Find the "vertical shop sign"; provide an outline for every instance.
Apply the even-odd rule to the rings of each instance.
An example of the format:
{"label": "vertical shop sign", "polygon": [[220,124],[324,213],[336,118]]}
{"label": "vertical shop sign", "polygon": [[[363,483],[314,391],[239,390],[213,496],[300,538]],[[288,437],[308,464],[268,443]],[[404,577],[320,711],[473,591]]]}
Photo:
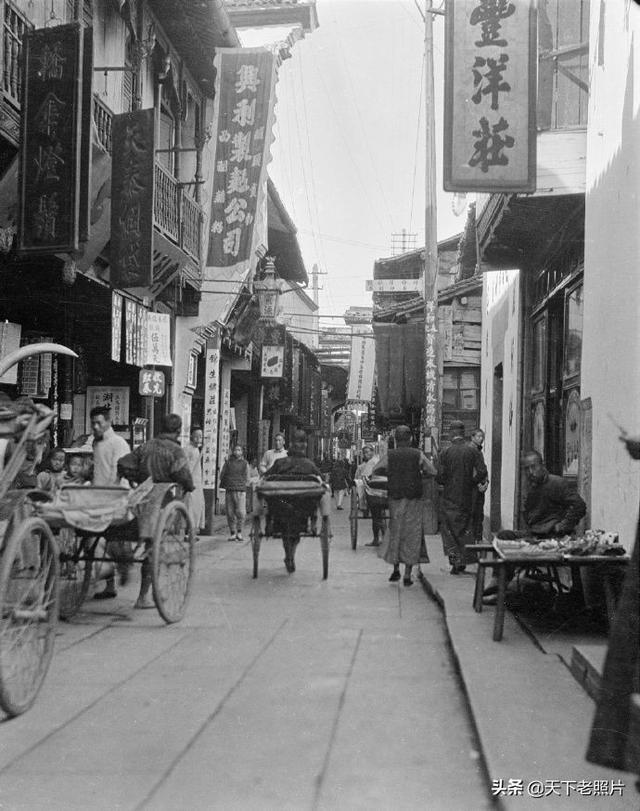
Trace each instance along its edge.
{"label": "vertical shop sign", "polygon": [[172,366],[171,353],[171,329],[170,316],[167,314],[152,312],[147,313],[148,323],[146,363],[150,365],[165,366]]}
{"label": "vertical shop sign", "polygon": [[[18,349],[20,345],[21,335],[21,325],[5,321],[0,323],[0,361],[5,357]],[[17,384],[17,377],[18,365],[14,364],[0,379],[0,383],[4,384],[13,385]]]}
{"label": "vertical shop sign", "polygon": [[533,0],[448,0],[446,16],[445,121],[444,132],[444,189],[456,192],[533,192],[536,187],[536,98],[537,54],[536,19]]}
{"label": "vertical shop sign", "polygon": [[18,249],[24,253],[74,252],[79,246],[79,201],[88,197],[80,192],[81,170],[81,145],[83,69],[83,30],[79,22],[73,24],[29,31],[25,36],[23,46],[23,82]]}
{"label": "vertical shop sign", "polygon": [[261,364],[261,376],[264,378],[282,378],[284,373],[285,365],[285,353],[286,331],[284,326],[280,325],[275,325],[267,328],[264,333],[264,337],[262,345]]}
{"label": "vertical shop sign", "polygon": [[125,299],[125,362],[130,365],[135,365],[135,347],[136,325],[136,303],[129,299]]}
{"label": "vertical shop sign", "polygon": [[95,407],[106,406],[111,409],[111,418],[112,424],[121,426],[129,424],[129,387],[116,387],[88,386],[86,394],[86,429],[89,433],[91,429],[89,412]]}
{"label": "vertical shop sign", "polygon": [[111,263],[112,285],[122,288],[150,286],[152,282],[153,248],[154,151],[155,147],[155,134],[154,129],[155,111],[151,108],[113,116],[112,132],[113,156],[111,213]]}
{"label": "vertical shop sign", "polygon": [[215,117],[217,124],[213,170],[214,180],[207,266],[228,268],[251,260],[253,253],[252,247],[257,218],[261,216],[260,203],[269,153],[275,91],[276,62],[274,53],[264,48],[242,48],[238,49],[219,49],[216,63],[218,80]]}
{"label": "vertical shop sign", "polygon": [[349,373],[347,400],[359,403],[365,403],[371,400],[373,388],[375,364],[375,344],[372,333],[368,335],[353,335],[351,342],[351,353]]}
{"label": "vertical shop sign", "polygon": [[221,411],[220,431],[219,454],[219,468],[221,469],[223,464],[229,453],[231,423],[230,392],[229,388],[225,387],[221,395],[222,406]]}
{"label": "vertical shop sign", "polygon": [[425,401],[425,412],[423,420],[423,425],[426,430],[438,429],[438,402],[437,379],[437,339],[436,306],[434,300],[427,300],[425,304]]}
{"label": "vertical shop sign", "polygon": [[148,312],[146,308],[141,305],[136,305],[136,324],[135,347],[135,365],[142,367],[146,364],[148,341]]}
{"label": "vertical shop sign", "polygon": [[122,319],[123,297],[114,291],[112,295],[111,330],[111,359],[119,364],[121,358],[122,340]]}
{"label": "vertical shop sign", "polygon": [[203,467],[203,488],[215,488],[216,478],[218,425],[219,403],[220,365],[220,346],[218,332],[216,335],[208,340],[206,349],[205,390],[202,461]]}

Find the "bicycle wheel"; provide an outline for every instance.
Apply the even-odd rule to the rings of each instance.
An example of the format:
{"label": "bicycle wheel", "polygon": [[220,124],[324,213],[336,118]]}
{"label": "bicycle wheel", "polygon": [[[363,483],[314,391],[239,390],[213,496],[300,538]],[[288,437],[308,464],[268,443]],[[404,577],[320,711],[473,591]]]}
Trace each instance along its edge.
{"label": "bicycle wheel", "polygon": [[0,707],[11,717],[25,712],[33,704],[45,677],[52,657],[58,613],[58,548],[48,525],[41,518],[31,517],[12,529],[1,555],[0,566]]}
{"label": "bicycle wheel", "polygon": [[254,516],[251,535],[251,540],[253,560],[253,579],[258,578],[258,566],[261,540],[260,525],[260,517]]}
{"label": "bicycle wheel", "polygon": [[79,535],[71,528],[62,528],[58,536],[59,556],[59,615],[61,619],[68,620],[76,614],[86,598],[91,581],[93,561],[91,551],[91,539]]}
{"label": "bicycle wheel", "polygon": [[182,502],[176,500],[168,503],[160,512],[153,540],[151,576],[154,601],[161,616],[167,623],[174,623],[183,619],[191,589],[195,565],[195,547],[193,542],[190,519],[187,510]]}

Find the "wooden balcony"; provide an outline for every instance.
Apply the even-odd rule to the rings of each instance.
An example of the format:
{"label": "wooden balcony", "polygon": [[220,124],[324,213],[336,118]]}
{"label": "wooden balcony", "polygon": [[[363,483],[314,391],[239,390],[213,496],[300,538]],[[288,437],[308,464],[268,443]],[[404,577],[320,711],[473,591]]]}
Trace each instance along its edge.
{"label": "wooden balcony", "polygon": [[[195,263],[199,274],[201,262],[201,244],[203,217],[203,209],[171,173],[156,161],[154,183],[154,224],[156,232],[161,238],[156,240],[157,254],[170,254],[174,259],[179,257],[175,249],[180,251]],[[94,137],[105,151],[111,154],[112,146],[112,128],[113,112],[94,94],[93,111]]]}

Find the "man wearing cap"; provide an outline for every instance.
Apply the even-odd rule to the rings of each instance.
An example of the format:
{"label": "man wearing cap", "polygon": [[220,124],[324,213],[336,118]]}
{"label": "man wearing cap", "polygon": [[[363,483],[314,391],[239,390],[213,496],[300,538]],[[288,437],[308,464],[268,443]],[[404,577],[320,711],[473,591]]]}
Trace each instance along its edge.
{"label": "man wearing cap", "polygon": [[450,426],[451,445],[441,454],[436,482],[443,487],[440,499],[440,527],[445,549],[451,567],[451,574],[458,574],[465,570],[465,543],[472,543],[472,520],[473,494],[478,485],[485,483],[488,479],[487,469],[482,454],[475,445],[466,441],[464,435],[464,424],[459,421],[453,421]]}

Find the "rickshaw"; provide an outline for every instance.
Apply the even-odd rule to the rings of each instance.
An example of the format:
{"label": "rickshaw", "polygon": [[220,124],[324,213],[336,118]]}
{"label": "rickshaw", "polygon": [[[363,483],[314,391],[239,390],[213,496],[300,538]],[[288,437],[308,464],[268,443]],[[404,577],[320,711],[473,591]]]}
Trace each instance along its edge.
{"label": "rickshaw", "polygon": [[322,498],[327,492],[327,486],[320,481],[317,476],[306,476],[302,475],[297,478],[282,477],[278,480],[263,480],[256,486],[256,492],[266,506],[266,514],[263,509],[254,511],[251,539],[253,558],[253,579],[258,577],[259,556],[262,539],[267,537],[282,538],[287,525],[295,526],[298,537],[319,537],[321,547],[323,580],[328,579],[328,570],[330,527],[328,514],[323,516],[321,506]]}
{"label": "rickshaw", "polygon": [[[36,515],[28,498],[28,491],[11,490],[11,486],[30,456],[34,455],[39,443],[43,443],[54,414],[43,406],[38,406],[35,414],[11,415],[2,423],[3,439],[11,443],[11,453],[5,464],[7,447],[3,441],[0,465],[0,707],[10,716],[16,716],[26,711],[33,704],[46,675],[52,657],[58,614],[58,576],[59,570],[58,549],[54,536],[46,522]],[[0,363],[0,377],[21,360],[34,354],[53,353],[76,356],[70,349],[58,344],[43,343],[26,346],[7,355]]]}
{"label": "rickshaw", "polygon": [[[190,518],[174,484],[145,482],[136,489],[74,486],[62,487],[53,497],[39,490],[10,490],[11,486],[26,460],[29,446],[42,440],[54,415],[49,409],[38,407],[38,413],[15,419],[14,442],[9,459],[0,475],[0,707],[11,717],[25,712],[34,702],[50,664],[59,612],[67,619],[78,610],[90,586],[94,562],[115,559],[105,553],[97,554],[100,537],[141,549],[141,555],[128,560],[137,563],[150,556],[153,598],[161,618],[168,623],[178,622],[184,616],[193,577],[195,554]],[[36,344],[11,353],[0,366],[0,374],[28,355],[49,352],[74,355],[71,350],[56,344]],[[60,583],[65,600],[60,603]]]}
{"label": "rickshaw", "polygon": [[358,520],[370,519],[370,505],[382,507],[381,519],[386,521],[389,517],[387,495],[387,476],[372,476],[363,478],[365,499],[363,504],[359,496],[355,482],[351,489],[350,514],[349,513],[351,544],[352,550],[356,550],[358,535]]}

